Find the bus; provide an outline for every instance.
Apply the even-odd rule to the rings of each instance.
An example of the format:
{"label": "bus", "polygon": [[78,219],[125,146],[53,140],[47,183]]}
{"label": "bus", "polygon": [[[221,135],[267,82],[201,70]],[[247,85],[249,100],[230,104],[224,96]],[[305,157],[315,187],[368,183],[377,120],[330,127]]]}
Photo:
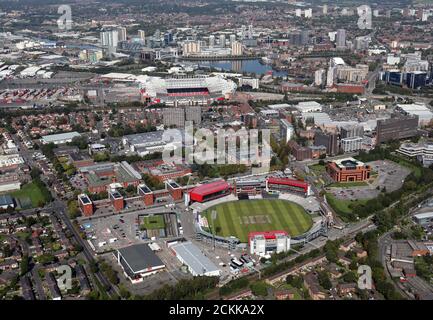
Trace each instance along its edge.
{"label": "bus", "polygon": [[243,263],[239,260],[236,258],[232,258],[231,261],[232,263],[239,267],[242,267],[243,265]]}

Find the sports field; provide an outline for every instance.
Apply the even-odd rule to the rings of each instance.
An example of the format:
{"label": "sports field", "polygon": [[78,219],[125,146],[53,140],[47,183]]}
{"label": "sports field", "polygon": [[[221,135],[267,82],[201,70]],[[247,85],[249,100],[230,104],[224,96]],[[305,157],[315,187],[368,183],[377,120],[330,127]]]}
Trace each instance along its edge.
{"label": "sports field", "polygon": [[161,229],[165,227],[164,219],[162,215],[157,215],[153,216],[148,216],[143,218],[143,228],[147,229],[148,230]]}
{"label": "sports field", "polygon": [[[299,205],[289,201],[274,199],[267,199],[263,200],[245,200],[235,201],[219,204],[210,208],[204,212],[210,226],[217,235],[225,237],[231,236],[235,236],[242,242],[248,242],[248,232],[259,231],[285,230],[293,237],[304,233],[310,229],[312,225],[312,219],[308,213]],[[217,212],[215,221],[212,221],[212,213],[213,209]]]}

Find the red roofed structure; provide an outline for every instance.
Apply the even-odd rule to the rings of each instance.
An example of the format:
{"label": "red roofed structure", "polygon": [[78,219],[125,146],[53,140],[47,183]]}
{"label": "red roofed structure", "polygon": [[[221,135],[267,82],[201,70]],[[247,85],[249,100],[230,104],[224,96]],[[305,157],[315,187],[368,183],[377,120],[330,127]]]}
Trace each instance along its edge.
{"label": "red roofed structure", "polygon": [[261,232],[259,231],[255,232],[251,232],[248,234],[248,238],[250,239],[255,237],[257,236],[261,236],[265,238],[263,239],[269,240],[273,240],[277,238],[277,234],[279,236],[283,235],[287,237],[289,236],[287,232],[283,230],[278,230],[274,231],[267,231]]}
{"label": "red roofed structure", "polygon": [[190,191],[190,201],[203,202],[215,199],[227,195],[231,192],[232,186],[224,180],[219,180],[221,181],[217,181],[210,183],[201,185],[195,188]]}
{"label": "red roofed structure", "polygon": [[290,250],[290,236],[286,231],[278,230],[276,231],[252,232],[249,233],[248,238],[249,240],[250,254],[255,254],[260,256],[264,256],[270,253],[274,252],[278,253],[283,252]]}
{"label": "red roofed structure", "polygon": [[308,195],[310,192],[310,187],[308,183],[304,181],[297,180],[288,178],[283,178],[269,177],[266,182],[266,187],[267,191],[271,190],[282,191],[291,191],[303,193],[304,195]]}

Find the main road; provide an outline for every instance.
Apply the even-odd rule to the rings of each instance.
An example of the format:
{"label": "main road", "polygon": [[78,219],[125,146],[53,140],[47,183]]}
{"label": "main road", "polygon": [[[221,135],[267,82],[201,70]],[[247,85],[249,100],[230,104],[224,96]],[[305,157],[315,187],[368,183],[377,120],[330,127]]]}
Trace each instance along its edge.
{"label": "main road", "polygon": [[[66,214],[67,210],[67,207],[65,203],[57,198],[57,195],[54,201],[44,209],[52,210],[50,211],[61,220],[67,227],[73,235],[76,242],[83,248],[83,252],[84,256],[89,264],[94,261],[94,256],[87,242],[83,240],[77,230],[74,226],[69,218]],[[103,285],[105,289],[107,294],[111,297],[115,295],[119,295],[118,289],[109,282],[101,271],[97,271],[99,272],[94,273],[98,281]]]}

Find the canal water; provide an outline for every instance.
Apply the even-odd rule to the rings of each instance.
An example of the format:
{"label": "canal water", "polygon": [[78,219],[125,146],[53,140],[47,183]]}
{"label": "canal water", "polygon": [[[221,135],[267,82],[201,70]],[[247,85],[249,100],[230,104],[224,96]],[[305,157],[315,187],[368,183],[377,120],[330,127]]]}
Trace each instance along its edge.
{"label": "canal water", "polygon": [[274,70],[271,65],[262,64],[258,58],[253,60],[244,60],[222,61],[200,61],[198,64],[199,68],[213,68],[218,70],[227,72],[244,73],[254,73],[258,75],[262,75],[272,71],[274,76],[285,77],[287,76],[287,72]]}

